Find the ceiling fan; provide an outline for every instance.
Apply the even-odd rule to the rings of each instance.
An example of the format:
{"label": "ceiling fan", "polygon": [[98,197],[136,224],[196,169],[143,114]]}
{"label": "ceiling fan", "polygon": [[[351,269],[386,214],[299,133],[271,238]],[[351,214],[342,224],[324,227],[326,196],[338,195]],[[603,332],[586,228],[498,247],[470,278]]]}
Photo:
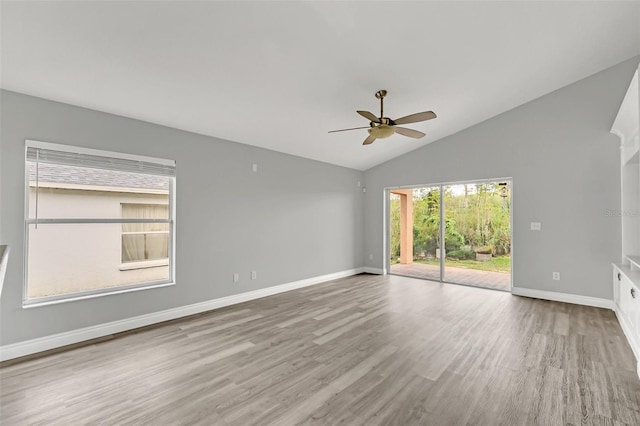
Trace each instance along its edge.
{"label": "ceiling fan", "polygon": [[413,114],[393,120],[384,116],[383,109],[383,100],[387,93],[387,90],[380,90],[375,93],[375,97],[380,100],[380,117],[376,117],[372,112],[358,110],[357,113],[371,121],[369,126],[329,131],[330,133],[361,129],[368,129],[369,135],[364,141],[362,145],[367,145],[372,143],[377,139],[386,138],[396,133],[413,138],[419,139],[425,136],[425,133],[411,129],[396,126],[398,125],[418,122],[433,119],[437,117],[433,111],[427,111]]}

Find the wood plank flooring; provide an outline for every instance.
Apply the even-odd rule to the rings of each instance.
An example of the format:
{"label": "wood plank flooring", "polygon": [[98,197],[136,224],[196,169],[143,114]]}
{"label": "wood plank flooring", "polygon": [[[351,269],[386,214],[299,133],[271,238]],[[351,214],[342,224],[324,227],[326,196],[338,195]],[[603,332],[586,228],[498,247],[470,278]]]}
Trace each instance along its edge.
{"label": "wood plank flooring", "polygon": [[506,293],[394,276],[359,275],[226,308],[126,334],[113,339],[0,367],[0,422],[4,425],[297,425],[538,425],[580,425],[585,424],[640,425],[640,381],[635,372],[635,360],[612,311],[518,297]]}

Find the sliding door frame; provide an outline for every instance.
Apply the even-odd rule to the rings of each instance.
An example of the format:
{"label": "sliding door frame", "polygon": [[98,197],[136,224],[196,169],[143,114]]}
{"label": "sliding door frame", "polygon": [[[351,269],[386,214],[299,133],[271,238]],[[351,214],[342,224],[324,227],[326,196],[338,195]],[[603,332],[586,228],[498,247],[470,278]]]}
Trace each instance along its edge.
{"label": "sliding door frame", "polygon": [[503,177],[501,178],[489,178],[469,180],[423,184],[387,187],[383,188],[384,199],[383,216],[383,251],[384,255],[383,272],[386,275],[391,274],[390,254],[390,195],[392,190],[405,189],[428,188],[438,187],[440,192],[440,245],[441,253],[445,254],[440,256],[440,277],[439,282],[461,285],[467,285],[465,284],[457,283],[444,280],[446,254],[445,239],[445,229],[444,222],[445,210],[444,187],[454,185],[473,184],[508,181],[511,193],[511,201],[509,207],[510,239],[510,254],[511,258],[510,267],[510,285],[509,292],[512,292],[514,286],[514,230],[513,223],[514,211],[513,207],[514,203],[514,179],[511,177]]}

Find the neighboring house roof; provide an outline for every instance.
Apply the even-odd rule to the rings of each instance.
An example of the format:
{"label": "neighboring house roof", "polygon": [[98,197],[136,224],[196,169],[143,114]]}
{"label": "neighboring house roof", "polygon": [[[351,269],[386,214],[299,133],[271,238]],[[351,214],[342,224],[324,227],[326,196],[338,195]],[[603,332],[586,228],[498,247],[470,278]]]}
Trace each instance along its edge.
{"label": "neighboring house roof", "polygon": [[[169,191],[169,179],[163,176],[90,168],[44,163],[38,163],[38,184],[49,187],[70,188],[75,186],[79,189],[92,189],[86,187],[105,187],[96,190],[114,190],[114,188],[121,188],[130,192],[137,189],[141,192],[154,191]],[[30,184],[35,186],[36,176],[36,165],[32,162],[28,162]]]}

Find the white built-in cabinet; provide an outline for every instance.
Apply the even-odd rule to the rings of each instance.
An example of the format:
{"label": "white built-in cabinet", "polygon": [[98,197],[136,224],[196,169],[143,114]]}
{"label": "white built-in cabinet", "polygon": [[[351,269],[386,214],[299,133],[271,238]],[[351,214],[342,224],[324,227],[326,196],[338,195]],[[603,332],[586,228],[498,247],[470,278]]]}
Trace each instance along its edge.
{"label": "white built-in cabinet", "polygon": [[[621,178],[621,205],[619,210],[610,210],[606,213],[615,218],[620,218],[622,230],[622,263],[614,264],[613,271],[613,290],[615,311],[624,332],[634,352],[636,359],[640,361],[640,90],[638,79],[639,70],[637,70],[622,103],[611,130],[615,134],[620,138]],[[640,362],[637,369],[640,376]]]}

